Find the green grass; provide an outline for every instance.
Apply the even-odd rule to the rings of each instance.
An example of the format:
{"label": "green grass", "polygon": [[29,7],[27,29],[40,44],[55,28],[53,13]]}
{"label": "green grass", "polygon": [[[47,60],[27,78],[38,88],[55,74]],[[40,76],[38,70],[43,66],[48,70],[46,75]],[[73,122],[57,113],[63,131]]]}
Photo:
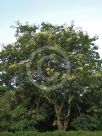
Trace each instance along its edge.
{"label": "green grass", "polygon": [[91,132],[85,131],[87,132],[83,131],[76,131],[62,132],[57,131],[53,132],[48,132],[42,133],[30,131],[25,131],[23,132],[14,132],[16,133],[8,132],[0,132],[0,136],[102,136],[102,131]]}

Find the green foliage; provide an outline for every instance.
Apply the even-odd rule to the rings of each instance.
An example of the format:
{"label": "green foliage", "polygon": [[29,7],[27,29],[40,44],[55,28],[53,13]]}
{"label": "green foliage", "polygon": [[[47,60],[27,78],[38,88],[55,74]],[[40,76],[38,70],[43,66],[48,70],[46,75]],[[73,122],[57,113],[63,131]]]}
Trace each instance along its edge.
{"label": "green foliage", "polygon": [[80,116],[74,119],[72,123],[71,122],[72,127],[76,130],[82,130],[91,131],[97,128],[97,119],[96,121],[95,117],[92,117],[88,115],[83,115],[81,116]]}
{"label": "green foliage", "polygon": [[[96,47],[95,42],[97,39],[97,37],[91,37],[86,33],[80,30],[76,30],[73,24],[70,26],[64,25],[60,26],[56,26],[49,23],[42,23],[38,28],[37,26],[23,25],[18,22],[16,29],[16,36],[17,40],[14,44],[10,44],[4,47],[0,53],[0,123],[1,131],[4,130],[34,130],[36,129],[40,131],[53,130],[57,128],[61,130],[65,130],[70,129],[70,124],[73,119],[73,127],[77,128],[77,126],[79,130],[81,122],[83,122],[82,130],[86,124],[85,129],[92,130],[98,130],[96,126],[100,126],[102,123],[101,114],[102,116],[102,61],[97,51],[98,48]],[[69,59],[70,63],[70,75],[67,80],[66,84],[60,88],[50,91],[43,91],[30,83],[28,80],[26,65],[30,56],[36,49],[41,48],[47,46],[52,47],[58,50],[63,50],[66,54]],[[47,74],[50,77],[55,71],[54,67],[50,67],[44,68],[49,65],[45,64],[42,68],[42,72]],[[100,123],[94,124],[96,118],[88,116],[93,114],[97,115],[98,121],[100,118]],[[35,64],[38,60],[37,56],[38,57],[43,54],[37,54],[34,64],[32,64],[32,68],[36,67]],[[58,67],[58,71],[62,72],[61,73],[61,82],[64,77],[63,70]],[[55,79],[52,83],[56,84],[57,80]],[[84,117],[77,117],[83,114],[86,116]],[[59,58],[59,63],[61,63],[60,56]],[[79,123],[79,126],[76,125],[76,122]],[[98,127],[101,131],[102,127]]]}
{"label": "green foliage", "polygon": [[63,132],[59,131],[52,132],[40,133],[32,131],[24,131],[22,132],[17,132],[13,133],[9,132],[2,132],[1,131],[0,136],[101,136],[102,134],[102,132],[89,132],[87,131],[88,132],[82,131],[76,131],[78,132],[73,131],[65,132],[61,131]]}

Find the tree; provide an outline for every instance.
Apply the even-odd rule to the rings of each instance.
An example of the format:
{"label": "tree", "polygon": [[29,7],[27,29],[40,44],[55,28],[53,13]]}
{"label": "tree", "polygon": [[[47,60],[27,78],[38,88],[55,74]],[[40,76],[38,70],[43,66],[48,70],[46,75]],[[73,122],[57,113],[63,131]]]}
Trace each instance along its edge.
{"label": "tree", "polygon": [[[5,86],[9,90],[20,90],[19,94],[27,103],[22,107],[27,107],[26,112],[31,111],[32,115],[33,110],[37,108],[39,112],[41,108],[46,111],[44,107],[47,100],[49,106],[53,106],[52,111],[52,115],[54,111],[55,116],[53,124],[58,127],[59,130],[65,130],[69,129],[70,123],[72,118],[76,116],[76,111],[78,111],[78,114],[86,113],[87,110],[92,108],[92,105],[86,105],[85,111],[83,107],[85,101],[87,103],[86,95],[90,96],[93,91],[97,92],[101,86],[102,74],[102,61],[97,51],[98,47],[94,44],[98,37],[91,37],[86,33],[80,30],[76,30],[73,24],[70,26],[65,25],[59,26],[54,26],[48,23],[42,23],[39,27],[35,26],[29,26],[28,24],[24,25],[19,23],[16,27],[16,32],[17,40],[13,45],[9,45],[2,50],[1,53],[0,66],[1,64],[1,87]],[[38,116],[37,122],[43,120],[42,116]],[[46,122],[46,113],[42,112],[44,117]],[[70,68],[68,64],[67,66],[66,58],[70,63]],[[29,72],[25,65],[29,64]],[[35,113],[38,113],[33,115],[33,117],[40,114],[38,112]],[[56,87],[57,82],[61,83]],[[65,79],[65,83],[61,82]],[[73,111],[75,111],[75,115],[73,115]],[[51,117],[47,112],[47,116]],[[35,118],[30,118],[30,120],[35,119]],[[34,71],[41,70],[38,72]],[[51,86],[54,84],[55,87]]]}

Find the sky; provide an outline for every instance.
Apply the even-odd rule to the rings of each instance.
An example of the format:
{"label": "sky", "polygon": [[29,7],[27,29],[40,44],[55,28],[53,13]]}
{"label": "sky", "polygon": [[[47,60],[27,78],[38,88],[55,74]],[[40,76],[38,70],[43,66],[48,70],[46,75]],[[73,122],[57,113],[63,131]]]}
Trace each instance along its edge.
{"label": "sky", "polygon": [[66,24],[71,25],[71,21],[74,21],[75,27],[81,27],[83,31],[87,31],[88,32],[90,36],[98,35],[100,37],[99,38],[96,43],[96,44],[99,48],[99,52],[102,59],[102,0],[0,0],[0,49],[2,46],[2,44],[6,44],[15,42],[16,39],[15,39],[14,35],[15,31],[9,27],[12,25],[16,25],[15,24],[18,20],[22,23],[29,22],[29,24],[39,24],[42,22],[49,22],[53,24],[59,24],[57,25]]}

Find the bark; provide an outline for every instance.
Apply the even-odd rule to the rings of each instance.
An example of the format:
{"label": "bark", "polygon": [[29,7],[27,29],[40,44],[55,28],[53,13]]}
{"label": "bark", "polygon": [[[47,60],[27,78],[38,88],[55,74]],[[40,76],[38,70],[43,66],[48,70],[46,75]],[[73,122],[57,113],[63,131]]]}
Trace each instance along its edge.
{"label": "bark", "polygon": [[54,104],[55,111],[56,115],[57,122],[58,130],[61,130],[66,131],[68,127],[70,117],[71,111],[71,103],[72,99],[73,98],[69,99],[68,105],[67,109],[68,108],[66,115],[63,121],[61,119],[61,114],[63,111],[63,104],[60,105],[60,106],[56,104]]}
{"label": "bark", "polygon": [[63,125],[62,125],[60,117],[61,109],[57,104],[54,105],[56,116],[57,122],[58,130],[63,130]]}

